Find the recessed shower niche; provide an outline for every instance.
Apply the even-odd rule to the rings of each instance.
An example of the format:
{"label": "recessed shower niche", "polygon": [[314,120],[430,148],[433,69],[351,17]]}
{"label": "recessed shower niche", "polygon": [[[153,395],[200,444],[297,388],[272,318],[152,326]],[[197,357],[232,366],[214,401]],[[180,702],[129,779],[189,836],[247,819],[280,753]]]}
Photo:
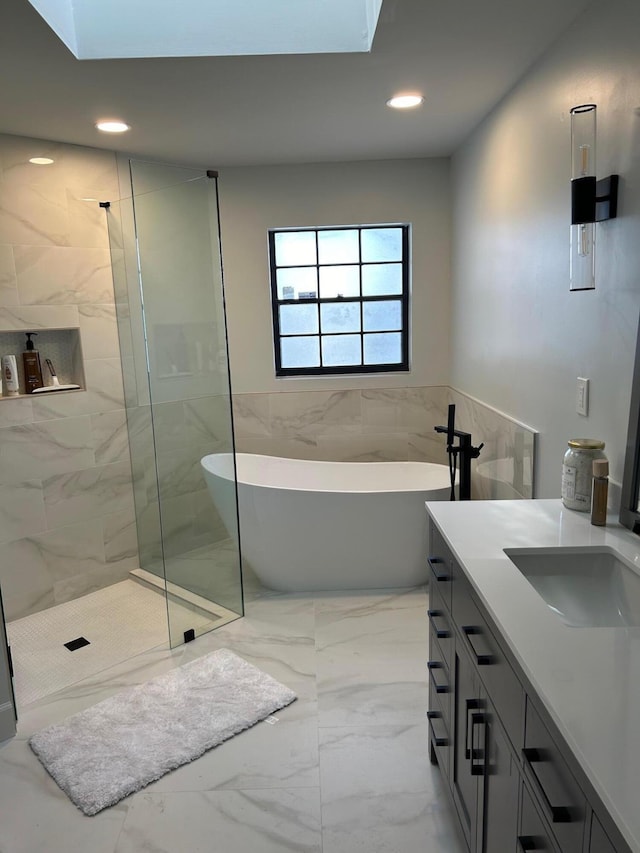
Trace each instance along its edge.
{"label": "recessed shower niche", "polygon": [[[47,358],[53,366],[60,386],[77,385],[77,389],[61,389],[58,394],[75,392],[86,389],[79,328],[47,329],[31,327],[21,330],[0,330],[0,357],[7,355],[15,355],[20,389],[19,395],[7,396],[6,382],[2,382],[2,401],[26,397],[49,396],[55,386],[51,372],[46,362]],[[40,391],[34,394],[25,394],[25,379],[22,355],[26,348],[26,331],[35,333],[33,340],[35,350],[39,351],[42,371],[43,385],[51,391]]]}

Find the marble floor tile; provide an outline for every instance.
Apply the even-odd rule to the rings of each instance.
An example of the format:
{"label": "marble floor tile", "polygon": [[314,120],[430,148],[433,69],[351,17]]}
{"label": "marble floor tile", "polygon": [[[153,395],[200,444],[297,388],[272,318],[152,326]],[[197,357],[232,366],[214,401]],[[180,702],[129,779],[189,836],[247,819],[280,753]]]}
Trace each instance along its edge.
{"label": "marble floor tile", "polygon": [[[231,631],[234,622],[214,633],[222,635],[215,638],[214,648],[229,648],[249,662],[294,689],[299,682],[311,681],[315,680],[315,659],[313,643],[305,638],[274,644],[261,644],[257,639],[241,637],[241,632]],[[226,627],[230,629],[228,633],[222,634]]]}
{"label": "marble floor tile", "polygon": [[439,772],[428,761],[428,733],[426,721],[418,725],[401,726],[339,727],[320,730],[320,753],[323,837],[323,853],[348,853],[373,849],[378,853],[407,853],[413,851],[424,853],[463,853],[464,848],[448,805]]}
{"label": "marble floor tile", "polygon": [[374,645],[367,648],[362,642],[359,646],[336,650],[319,651],[316,656],[319,721],[320,727],[354,725],[406,724],[424,719],[428,703],[428,687],[426,681],[426,665],[427,645],[422,643],[395,645]]}
{"label": "marble floor tile", "polygon": [[[296,853],[465,853],[438,769],[428,759],[425,589],[408,590],[330,592],[288,595],[262,590],[246,602],[246,615],[177,649],[153,649],[28,706],[21,715],[17,738],[0,746],[0,853],[63,852],[132,853],[218,850],[224,853]],[[86,818],[60,791],[28,747],[27,738],[35,731],[92,705],[113,694],[225,646],[295,690],[298,700],[275,714],[275,720],[260,723],[94,817]]]}
{"label": "marble floor tile", "polygon": [[317,650],[334,649],[338,646],[352,647],[361,643],[369,646],[374,645],[401,644],[420,642],[426,647],[428,639],[428,628],[425,616],[428,605],[426,589],[411,589],[392,592],[378,592],[369,596],[347,593],[343,596],[335,595],[319,598],[316,604],[316,614],[315,633]]}
{"label": "marble floor tile", "polygon": [[34,853],[38,851],[49,853],[64,853],[86,851],[93,853],[113,853],[129,806],[124,802],[104,811],[88,820],[70,801],[44,769],[24,739],[15,739],[0,747],[0,850],[4,853]]}
{"label": "marble floor tile", "polygon": [[300,788],[319,787],[318,731],[315,699],[304,699],[299,685],[295,685],[298,700],[245,732],[242,737],[232,738],[202,756],[199,760],[186,765],[165,776],[146,790],[152,792],[167,792],[230,789]]}
{"label": "marble floor tile", "polygon": [[323,804],[322,814],[323,830],[323,853],[364,853],[369,850],[378,853],[466,853],[466,846],[460,837],[443,790],[439,796],[428,797],[421,793],[381,794],[374,796],[351,796],[329,804]]}
{"label": "marble floor tile", "polygon": [[321,853],[320,812],[320,793],[318,788],[264,790],[157,794],[144,793],[134,796],[115,853],[175,853],[182,850],[203,851],[218,850],[222,853],[246,853],[252,849],[261,853]]}
{"label": "marble floor tile", "polygon": [[426,717],[422,723],[407,725],[346,726],[319,729],[319,749],[323,803],[330,803],[354,795],[375,795],[389,793],[427,792],[430,787],[431,768],[428,755],[428,727]]}

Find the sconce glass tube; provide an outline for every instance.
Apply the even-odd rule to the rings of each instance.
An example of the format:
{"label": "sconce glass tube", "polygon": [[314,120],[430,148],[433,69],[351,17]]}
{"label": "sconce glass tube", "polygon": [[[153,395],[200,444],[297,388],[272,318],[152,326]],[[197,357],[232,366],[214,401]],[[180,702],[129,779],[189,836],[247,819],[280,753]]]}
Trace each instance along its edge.
{"label": "sconce glass tube", "polygon": [[572,210],[570,272],[570,290],[582,290],[595,288],[595,197],[596,169],[596,104],[586,104],[571,108],[572,184]]}

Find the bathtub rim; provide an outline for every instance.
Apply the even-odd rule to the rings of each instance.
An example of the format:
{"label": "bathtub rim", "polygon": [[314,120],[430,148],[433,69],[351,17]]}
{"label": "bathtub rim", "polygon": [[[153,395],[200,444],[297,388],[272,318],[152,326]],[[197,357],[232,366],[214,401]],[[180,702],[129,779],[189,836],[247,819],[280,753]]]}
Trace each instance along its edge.
{"label": "bathtub rim", "polygon": [[[310,466],[360,466],[364,465],[387,466],[427,466],[431,469],[435,468],[442,469],[442,473],[446,473],[446,482],[442,485],[437,484],[427,487],[393,488],[379,489],[311,488],[301,486],[272,483],[257,483],[247,479],[237,478],[238,487],[243,485],[253,488],[308,493],[358,495],[401,494],[440,492],[451,487],[448,464],[405,460],[362,462],[298,459],[294,457],[287,457],[241,452],[226,452],[205,454],[200,460],[200,464],[206,473],[230,482],[234,481],[233,473],[227,474],[215,471],[205,464],[205,460],[215,457],[233,458],[233,472],[237,475],[238,466],[236,461],[240,457],[247,457],[300,463]],[[458,485],[459,473],[456,468],[455,485]]]}

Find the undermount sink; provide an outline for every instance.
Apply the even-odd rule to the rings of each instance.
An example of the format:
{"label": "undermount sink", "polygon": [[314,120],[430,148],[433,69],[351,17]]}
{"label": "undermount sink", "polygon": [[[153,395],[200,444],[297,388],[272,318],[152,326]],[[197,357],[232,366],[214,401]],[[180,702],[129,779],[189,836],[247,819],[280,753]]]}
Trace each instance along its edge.
{"label": "undermount sink", "polygon": [[627,627],[640,626],[640,577],[612,548],[588,546],[580,548],[522,548],[504,549],[504,552],[544,600],[550,609],[569,627]]}

